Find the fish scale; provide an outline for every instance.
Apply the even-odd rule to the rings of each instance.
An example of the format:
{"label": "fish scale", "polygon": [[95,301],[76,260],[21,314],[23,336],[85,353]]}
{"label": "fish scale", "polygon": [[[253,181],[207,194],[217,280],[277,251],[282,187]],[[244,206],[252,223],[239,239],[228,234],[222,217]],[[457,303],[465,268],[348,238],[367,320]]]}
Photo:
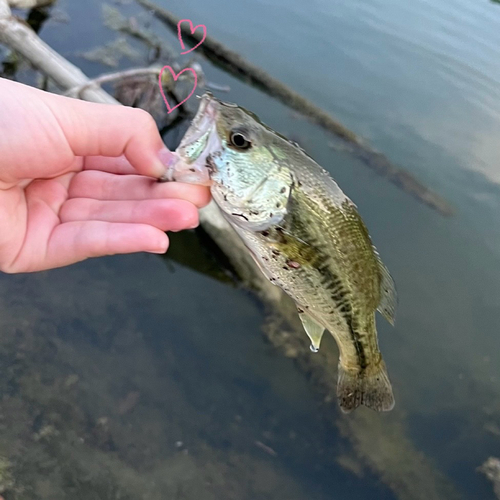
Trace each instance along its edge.
{"label": "fish scale", "polygon": [[[342,333],[349,332],[352,337],[356,323],[353,316],[352,294],[344,285],[338,274],[331,256],[325,255],[321,248],[320,238],[324,240],[324,234],[312,224],[304,224],[301,217],[305,210],[297,211],[294,196],[298,193],[294,190],[288,207],[289,211],[281,226],[295,235],[301,240],[308,241],[307,250],[314,249],[314,252],[309,252],[311,258],[309,262],[303,260],[299,269],[295,269],[286,265],[287,261],[297,258],[296,251],[290,253],[287,250],[290,245],[286,236],[281,236],[270,248],[269,241],[273,233],[268,231],[268,237],[256,235],[252,246],[255,246],[254,253],[265,257],[264,261],[267,265],[267,271],[274,279],[273,281],[289,291],[289,295],[296,301],[297,305],[316,317],[320,315],[324,317],[325,327],[342,342]],[[366,343],[366,347],[361,347],[358,339],[354,344],[348,344],[342,343],[341,354],[347,364],[357,364],[362,367],[366,367],[366,357],[372,355],[378,360],[378,348],[372,344]],[[276,245],[280,249],[280,258],[268,250]],[[298,275],[298,279],[291,279],[292,275]],[[332,221],[326,219],[322,220],[327,224]],[[274,233],[281,234],[276,229]],[[314,237],[317,232],[320,236]],[[351,360],[356,357],[356,361]]]}
{"label": "fish scale", "polygon": [[222,213],[242,240],[265,276],[295,301],[301,321],[315,351],[319,348],[323,332],[329,331],[340,349],[337,392],[341,409],[347,413],[362,404],[378,411],[389,411],[394,405],[392,389],[378,344],[375,319],[377,309],[393,324],[396,304],[396,295],[393,281],[372,244],[369,234],[355,206],[327,173],[299,147],[260,122],[255,115],[233,104],[226,104],[207,94],[202,99],[198,112],[177,150],[181,160],[172,178],[186,182],[201,183],[209,174],[212,194]]}

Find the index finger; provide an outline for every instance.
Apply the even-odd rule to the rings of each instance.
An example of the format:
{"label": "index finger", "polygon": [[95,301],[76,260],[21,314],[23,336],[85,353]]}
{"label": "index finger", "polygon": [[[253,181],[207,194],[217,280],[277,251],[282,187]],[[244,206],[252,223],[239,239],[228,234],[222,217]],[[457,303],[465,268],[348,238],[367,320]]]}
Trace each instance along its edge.
{"label": "index finger", "polygon": [[164,174],[167,166],[175,160],[175,155],[166,148],[160,135],[153,117],[144,110],[117,105],[92,103],[52,94],[45,94],[44,98],[58,122],[71,149],[75,156],[95,156],[116,157],[125,156],[138,174],[159,178]]}
{"label": "index finger", "polygon": [[117,174],[137,174],[137,171],[131,164],[124,155],[117,157],[93,156],[84,157],[82,170],[97,170]]}

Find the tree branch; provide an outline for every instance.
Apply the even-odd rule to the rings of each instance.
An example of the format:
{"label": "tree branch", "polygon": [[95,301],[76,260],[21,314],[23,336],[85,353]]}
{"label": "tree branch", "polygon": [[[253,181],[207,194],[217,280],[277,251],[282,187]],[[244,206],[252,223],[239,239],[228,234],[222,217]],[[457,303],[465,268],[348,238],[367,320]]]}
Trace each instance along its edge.
{"label": "tree branch", "polygon": [[55,0],[7,0],[10,7],[21,9],[30,9],[38,7],[44,7],[49,5],[55,2]]}
{"label": "tree branch", "polygon": [[[0,0],[0,42],[9,46],[28,60],[37,68],[52,78],[58,86],[64,89],[76,87],[87,84],[89,80],[81,70],[61,56],[44,42],[25,24],[13,17],[6,0]],[[103,103],[118,104],[116,100],[102,89],[88,88],[82,92],[82,98],[86,100]]]}
{"label": "tree branch", "polygon": [[157,67],[146,68],[132,69],[116,72],[104,74],[96,78],[89,80],[82,84],[69,89],[63,94],[70,97],[81,98],[82,92],[92,87],[97,87],[105,83],[108,83],[132,76],[155,75],[159,75],[161,68]]}

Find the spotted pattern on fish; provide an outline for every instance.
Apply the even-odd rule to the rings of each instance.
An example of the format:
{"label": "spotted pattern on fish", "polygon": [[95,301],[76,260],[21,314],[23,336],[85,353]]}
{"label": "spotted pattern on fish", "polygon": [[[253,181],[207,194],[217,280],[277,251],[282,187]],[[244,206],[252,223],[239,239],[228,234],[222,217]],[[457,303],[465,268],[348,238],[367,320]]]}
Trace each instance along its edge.
{"label": "spotted pattern on fish", "polygon": [[[392,324],[394,317],[396,298],[393,281],[373,246],[367,230],[355,206],[325,170],[296,145],[260,122],[255,115],[237,106],[226,104],[210,96],[204,96],[196,117],[178,149],[178,154],[201,172],[207,163],[212,184],[211,192],[222,213],[241,238],[264,274],[295,301],[305,330],[316,352],[325,329],[331,333],[337,342],[340,355],[337,393],[342,410],[348,412],[362,404],[379,411],[391,410],[394,404],[391,385],[379,350],[375,322],[375,313],[378,308]],[[239,136],[239,142],[232,141],[233,136]]]}

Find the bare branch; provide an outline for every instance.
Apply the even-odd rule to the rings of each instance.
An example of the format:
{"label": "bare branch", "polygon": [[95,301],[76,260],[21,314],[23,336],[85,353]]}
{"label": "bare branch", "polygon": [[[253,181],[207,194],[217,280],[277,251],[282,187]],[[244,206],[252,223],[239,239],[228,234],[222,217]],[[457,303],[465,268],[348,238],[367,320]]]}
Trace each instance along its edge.
{"label": "bare branch", "polygon": [[231,86],[218,84],[214,82],[206,81],[205,86],[206,89],[221,92],[230,92],[231,88],[229,87]]}
{"label": "bare branch", "polygon": [[72,97],[80,98],[83,91],[92,87],[97,87],[105,83],[108,83],[132,76],[153,75],[159,75],[161,68],[157,67],[146,68],[132,69],[116,72],[104,74],[96,78],[74,87],[68,90],[64,95]]}
{"label": "bare branch", "polygon": [[49,5],[55,2],[55,0],[7,0],[10,7],[21,9],[31,9],[37,7],[44,7]]}

